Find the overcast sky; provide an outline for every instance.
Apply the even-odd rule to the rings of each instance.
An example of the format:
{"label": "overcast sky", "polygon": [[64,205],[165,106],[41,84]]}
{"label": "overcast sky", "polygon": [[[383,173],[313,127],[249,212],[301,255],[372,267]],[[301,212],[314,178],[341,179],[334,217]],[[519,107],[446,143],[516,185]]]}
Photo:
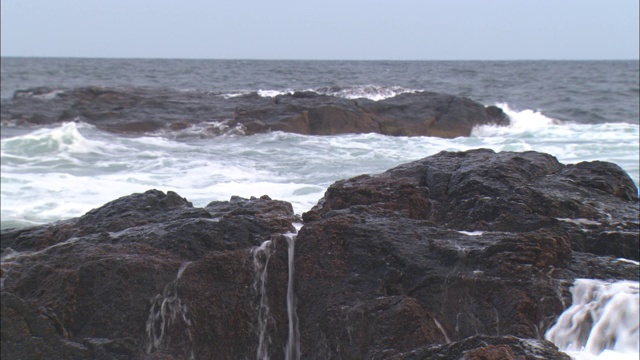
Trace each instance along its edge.
{"label": "overcast sky", "polygon": [[639,59],[639,0],[300,0],[1,0],[1,56],[172,58],[239,59],[373,59],[404,60],[600,59]]}

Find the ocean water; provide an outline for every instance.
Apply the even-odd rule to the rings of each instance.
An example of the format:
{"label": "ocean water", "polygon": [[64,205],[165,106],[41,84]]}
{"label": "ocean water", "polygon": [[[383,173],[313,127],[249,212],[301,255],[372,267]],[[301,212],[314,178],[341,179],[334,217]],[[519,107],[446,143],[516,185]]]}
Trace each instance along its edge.
{"label": "ocean water", "polygon": [[[52,90],[33,101],[46,101],[67,89],[90,85],[122,88],[137,87],[205,92],[226,98],[253,92],[266,97],[298,90],[309,90],[340,97],[380,100],[399,93],[424,90],[442,92],[466,97],[486,105],[498,105],[511,117],[510,127],[477,127],[470,137],[450,139],[423,137],[392,137],[374,134],[323,136],[307,136],[277,132],[250,136],[232,134],[212,136],[195,129],[133,137],[104,132],[86,123],[72,122],[43,127],[21,127],[3,120],[1,131],[1,228],[31,226],[82,215],[89,210],[122,196],[154,188],[164,191],[174,191],[200,207],[213,200],[227,200],[234,195],[245,197],[268,195],[272,198],[290,201],[298,214],[312,208],[332,182],[362,174],[379,173],[398,165],[443,151],[460,151],[478,148],[490,148],[496,151],[539,151],[552,154],[564,163],[598,160],[614,162],[623,168],[638,185],[639,177],[640,66],[638,61],[392,61],[294,61],[64,59],[1,58],[1,96],[4,106],[17,90],[46,85]],[[214,125],[218,119],[205,119]],[[578,353],[584,349],[569,348]]]}
{"label": "ocean water", "polygon": [[306,136],[276,132],[253,136],[229,135],[213,137],[195,133],[160,133],[137,137],[125,137],[101,131],[88,124],[72,122],[40,128],[19,127],[3,122],[1,130],[1,228],[35,225],[77,216],[118,197],[155,188],[165,191],[172,190],[201,207],[214,200],[228,200],[233,194],[245,197],[266,195],[291,202],[296,212],[301,213],[313,206],[332,182],[361,174],[382,172],[397,165],[444,151],[459,151],[483,147],[501,151],[535,150],[550,153],[566,164],[600,159],[617,163],[639,183],[639,65],[637,61],[576,62],[534,61],[475,62],[301,61],[62,59],[1,58],[2,100],[11,98],[16,90],[46,85],[53,90],[36,101],[45,101],[60,91],[81,86],[138,87],[211,92],[227,98],[252,91],[268,97],[296,90],[309,90],[350,98],[365,97],[377,100],[407,91],[428,90],[468,97],[485,105],[498,105],[511,117],[512,125],[506,128],[484,127],[475,129],[471,137],[451,139],[420,137],[391,137],[374,134],[328,136]]}

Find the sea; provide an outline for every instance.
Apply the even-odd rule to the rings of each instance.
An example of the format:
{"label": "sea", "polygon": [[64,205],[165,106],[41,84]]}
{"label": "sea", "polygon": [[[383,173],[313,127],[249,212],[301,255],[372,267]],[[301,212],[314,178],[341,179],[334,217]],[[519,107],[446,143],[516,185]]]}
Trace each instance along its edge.
{"label": "sea", "polygon": [[[69,89],[90,86],[207,93],[225,98],[254,93],[265,98],[296,91],[312,91],[337,97],[379,100],[407,92],[430,91],[452,94],[502,108],[512,121],[509,127],[482,126],[475,128],[470,137],[447,139],[428,137],[395,137],[373,134],[311,136],[277,132],[249,136],[233,133],[220,135],[161,132],[135,136],[108,133],[81,121],[38,127],[26,127],[4,120],[1,126],[1,228],[26,227],[79,216],[116,198],[150,189],[176,192],[200,208],[215,200],[226,200],[235,195],[247,198],[265,196],[290,202],[296,213],[301,214],[314,206],[333,182],[363,174],[376,174],[399,165],[444,151],[462,151],[479,148],[489,148],[498,151],[537,151],[549,153],[565,164],[599,160],[617,163],[638,185],[640,176],[640,64],[638,60],[622,61],[350,61],[240,60],[116,59],[19,58],[1,57],[1,97],[4,105],[16,91],[45,86],[51,90],[33,101],[45,101]],[[619,358],[630,354],[637,359],[638,341],[622,349],[600,349],[583,358]],[[633,282],[628,289],[636,301],[635,313],[637,318],[638,284]],[[579,358],[584,347],[577,348],[571,343],[572,356]],[[202,119],[214,125],[223,119]]]}

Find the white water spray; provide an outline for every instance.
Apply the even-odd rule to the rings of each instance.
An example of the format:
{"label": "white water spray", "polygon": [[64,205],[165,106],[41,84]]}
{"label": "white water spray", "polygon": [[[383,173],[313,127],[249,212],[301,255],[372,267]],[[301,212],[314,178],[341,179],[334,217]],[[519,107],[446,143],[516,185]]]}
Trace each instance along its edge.
{"label": "white water spray", "polygon": [[[186,269],[191,262],[185,262],[180,268],[175,279],[165,286],[164,290],[162,295],[158,294],[151,300],[152,304],[146,326],[147,339],[146,344],[146,352],[150,353],[155,350],[163,350],[166,346],[168,342],[167,337],[168,328],[180,321],[185,325],[185,333],[191,344],[193,340],[190,328],[191,324],[191,320],[187,318],[187,306],[181,302],[177,290],[178,282]],[[191,348],[190,359],[194,359],[193,349]]]}
{"label": "white water spray", "polygon": [[258,315],[258,333],[259,341],[256,356],[256,360],[269,360],[269,355],[268,351],[271,339],[267,331],[269,316],[270,311],[268,301],[266,285],[267,281],[267,270],[272,251],[271,244],[273,243],[269,240],[264,242],[259,247],[254,247],[251,251],[255,274],[253,289],[259,298],[257,307]]}
{"label": "white water spray", "polygon": [[639,283],[635,281],[621,281],[612,283],[598,280],[582,279],[577,279],[571,290],[573,300],[571,306],[563,312],[553,327],[547,331],[545,338],[553,342],[563,351],[567,352],[576,359],[624,359],[628,358],[637,359],[640,351],[639,316]]}

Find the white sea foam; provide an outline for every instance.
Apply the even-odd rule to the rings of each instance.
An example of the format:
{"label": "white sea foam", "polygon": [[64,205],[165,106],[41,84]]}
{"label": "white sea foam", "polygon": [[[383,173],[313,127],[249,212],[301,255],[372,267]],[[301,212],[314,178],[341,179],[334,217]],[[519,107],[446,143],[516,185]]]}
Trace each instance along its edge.
{"label": "white sea foam", "polygon": [[[613,161],[629,172],[634,181],[638,181],[639,166],[638,162],[639,138],[638,125],[628,124],[579,125],[573,124],[550,124],[543,118],[533,117],[546,125],[531,126],[537,130],[525,131],[504,129],[485,134],[449,139],[422,137],[393,137],[376,134],[354,134],[330,136],[309,136],[277,132],[248,136],[236,136],[169,138],[161,136],[120,137],[81,123],[71,123],[9,137],[2,138],[1,205],[3,227],[33,225],[81,215],[87,211],[119,197],[154,188],[164,191],[174,191],[201,207],[214,200],[228,200],[233,194],[245,197],[268,195],[272,198],[291,202],[296,213],[302,213],[315,205],[329,185],[338,180],[360,175],[380,173],[395,166],[443,151],[464,151],[476,148],[490,148],[496,151],[516,151],[533,150],[551,153],[564,163],[595,160]],[[599,137],[597,141],[588,140],[595,134]]]}
{"label": "white sea foam", "polygon": [[31,133],[26,135],[3,139],[2,144],[2,156],[42,156],[54,153],[88,153],[95,152],[102,153],[105,149],[118,145],[113,145],[94,140],[88,140],[80,133],[79,129],[86,128],[90,128],[93,126],[83,123],[68,122],[56,127],[39,129]]}
{"label": "white sea foam", "polygon": [[630,263],[633,264],[637,266],[640,266],[640,262],[634,260],[623,258],[619,258],[615,261]]}
{"label": "white sea foam", "polygon": [[484,234],[484,232],[482,231],[457,231],[460,233],[470,236],[480,236]]}
{"label": "white sea foam", "polygon": [[[533,135],[537,132],[548,128],[555,125],[559,125],[560,122],[552,118],[546,116],[538,111],[527,109],[521,111],[513,110],[507,103],[499,103],[495,105],[503,110],[510,120],[510,125],[506,127],[490,125],[476,127],[472,132],[473,136],[484,137],[492,137],[518,134],[523,135]],[[563,130],[560,126],[557,131]]]}
{"label": "white sea foam", "polygon": [[573,223],[579,225],[601,225],[601,223],[599,222],[587,219],[581,218],[569,219],[571,218],[557,218],[557,220]]}
{"label": "white sea foam", "polygon": [[562,313],[554,326],[547,331],[545,338],[555,343],[561,350],[569,353],[576,359],[619,359],[630,358],[637,359],[640,351],[639,318],[639,283],[635,281],[606,282],[601,280],[577,279],[572,288],[572,305]]}
{"label": "white sea foam", "polygon": [[251,93],[251,91],[237,91],[233,92],[220,94],[220,96],[226,99],[229,99],[246,95]]}
{"label": "white sea foam", "polygon": [[354,86],[339,88],[318,89],[319,93],[343,98],[350,99],[355,99],[364,98],[376,101],[382,100],[406,93],[413,93],[419,90],[407,89],[402,87],[396,86],[361,85],[363,86]]}
{"label": "white sea foam", "polygon": [[223,94],[219,95],[226,99],[229,99],[249,95],[256,92],[259,96],[272,98],[281,95],[293,94],[295,91],[291,89],[278,90],[274,89],[258,89],[257,91],[245,90],[236,91]]}
{"label": "white sea foam", "polygon": [[54,98],[63,93],[64,93],[64,91],[60,89],[52,89],[52,90],[39,93],[38,93],[31,91],[20,91],[15,93],[15,97],[19,98],[22,97],[28,97],[43,100],[49,100]]}
{"label": "white sea foam", "polygon": [[621,123],[589,124],[561,123],[554,119],[549,117],[538,111],[528,110],[519,111],[511,109],[508,104],[497,104],[510,116],[511,124],[505,128],[491,125],[475,127],[472,133],[472,138],[476,138],[478,147],[486,147],[498,151],[526,151],[533,150],[548,153],[557,157],[562,163],[576,163],[582,161],[609,161],[619,165],[628,172],[637,184],[640,173],[640,164],[638,155],[640,134],[640,128],[639,124]]}
{"label": "white sea foam", "polygon": [[[409,89],[398,86],[360,85],[362,86],[334,87],[330,87],[315,89],[306,89],[302,90],[284,89],[280,90],[272,89],[260,89],[255,92],[260,96],[272,98],[281,95],[291,95],[297,91],[314,92],[318,94],[338,97],[348,99],[357,99],[364,98],[376,101],[382,100],[406,93],[413,93],[421,90]],[[220,95],[227,99],[248,95],[254,91],[236,91],[222,94]]]}
{"label": "white sea foam", "polygon": [[279,95],[291,94],[295,91],[291,90],[263,90],[261,89],[257,91],[258,95],[262,96],[263,97],[275,97]]}

